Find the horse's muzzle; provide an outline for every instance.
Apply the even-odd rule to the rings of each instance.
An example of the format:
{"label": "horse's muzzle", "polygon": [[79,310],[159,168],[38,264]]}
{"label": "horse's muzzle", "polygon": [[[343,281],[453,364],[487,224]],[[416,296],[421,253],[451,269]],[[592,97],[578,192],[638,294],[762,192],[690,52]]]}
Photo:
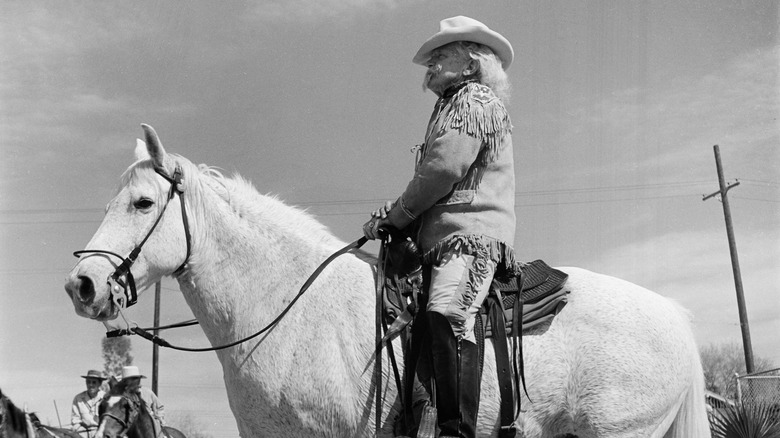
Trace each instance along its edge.
{"label": "horse's muzzle", "polygon": [[68,295],[74,300],[78,300],[79,303],[83,305],[90,305],[95,298],[96,292],[93,281],[87,276],[80,275],[73,278],[65,284],[65,288]]}
{"label": "horse's muzzle", "polygon": [[115,318],[111,299],[109,294],[105,297],[100,297],[94,281],[89,276],[83,275],[72,275],[65,284],[65,291],[72,300],[76,313],[81,316],[92,319],[102,320],[101,321]]}

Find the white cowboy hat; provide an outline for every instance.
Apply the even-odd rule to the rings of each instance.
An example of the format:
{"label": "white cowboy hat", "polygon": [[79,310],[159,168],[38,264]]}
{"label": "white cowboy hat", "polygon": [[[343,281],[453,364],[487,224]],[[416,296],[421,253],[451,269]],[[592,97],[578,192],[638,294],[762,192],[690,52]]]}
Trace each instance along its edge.
{"label": "white cowboy hat", "polygon": [[508,40],[479,21],[465,16],[458,16],[449,18],[440,21],[440,30],[425,42],[414,57],[413,62],[424,66],[430,58],[430,53],[435,49],[455,41],[472,41],[490,47],[502,62],[502,69],[507,70],[512,62],[514,54],[513,49]]}
{"label": "white cowboy hat", "polygon": [[146,378],[146,376],[140,374],[139,370],[137,366],[124,366],[122,369],[122,380],[135,377]]}

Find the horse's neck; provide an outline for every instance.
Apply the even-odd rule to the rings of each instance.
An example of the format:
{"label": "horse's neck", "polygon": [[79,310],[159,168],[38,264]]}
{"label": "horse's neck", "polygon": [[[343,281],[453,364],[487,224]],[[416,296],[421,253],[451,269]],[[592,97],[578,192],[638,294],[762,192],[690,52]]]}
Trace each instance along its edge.
{"label": "horse's neck", "polygon": [[278,201],[260,196],[258,200],[261,204],[258,209],[266,213],[256,215],[252,223],[231,211],[229,206],[217,199],[208,202],[216,211],[198,215],[190,267],[178,280],[186,300],[213,343],[234,340],[235,334],[231,332],[236,321],[247,320],[244,315],[256,315],[255,309],[260,305],[267,313],[279,311],[294,295],[298,288],[317,265],[332,252],[330,246],[313,244],[314,235],[306,237],[295,230],[296,226],[284,222],[285,214],[296,215],[287,207],[280,207]]}
{"label": "horse's neck", "polygon": [[136,420],[128,430],[127,433],[127,438],[156,438],[155,435],[154,421],[147,407],[141,406],[139,414]]}
{"label": "horse's neck", "polygon": [[28,417],[7,398],[3,396],[0,405],[0,432],[4,433],[0,436],[19,437],[26,437],[32,430],[31,423],[28,423]]}

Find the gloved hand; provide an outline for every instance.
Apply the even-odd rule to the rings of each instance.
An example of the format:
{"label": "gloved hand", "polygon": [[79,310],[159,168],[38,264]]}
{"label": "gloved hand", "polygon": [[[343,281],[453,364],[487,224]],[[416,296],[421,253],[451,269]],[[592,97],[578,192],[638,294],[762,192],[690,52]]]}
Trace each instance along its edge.
{"label": "gloved hand", "polygon": [[395,203],[394,201],[386,201],[386,203],[381,207],[375,210],[371,213],[372,219],[366,222],[363,226],[363,231],[366,238],[373,240],[380,237],[379,229],[385,227],[392,226],[392,223],[387,218],[387,214],[393,207]]}

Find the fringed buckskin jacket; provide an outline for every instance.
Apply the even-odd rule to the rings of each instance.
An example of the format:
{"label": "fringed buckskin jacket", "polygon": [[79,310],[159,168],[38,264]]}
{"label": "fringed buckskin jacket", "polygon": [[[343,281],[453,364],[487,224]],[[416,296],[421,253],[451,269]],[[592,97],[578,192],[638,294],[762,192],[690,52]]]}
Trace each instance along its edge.
{"label": "fringed buckskin jacket", "polygon": [[511,133],[512,125],[506,108],[489,87],[475,82],[465,82],[447,90],[437,102],[428,126],[425,140],[419,152],[414,176],[388,214],[388,219],[398,230],[410,226],[415,241],[423,253],[423,263],[438,264],[445,255],[455,252],[487,257],[497,263],[496,276],[514,275],[515,257],[513,247],[516,218],[514,209],[515,181]]}

